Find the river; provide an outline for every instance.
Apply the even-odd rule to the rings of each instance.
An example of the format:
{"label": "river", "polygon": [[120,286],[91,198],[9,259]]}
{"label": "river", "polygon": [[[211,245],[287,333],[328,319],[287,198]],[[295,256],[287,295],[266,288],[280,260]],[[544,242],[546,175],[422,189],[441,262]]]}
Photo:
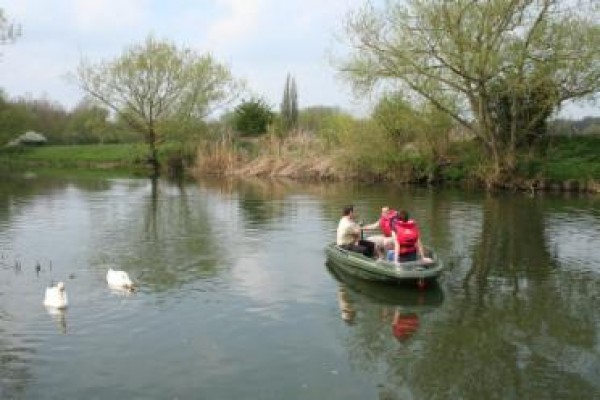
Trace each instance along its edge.
{"label": "river", "polygon": [[[89,177],[40,177],[30,174],[0,177],[0,398],[5,399],[412,399],[565,399],[600,398],[600,200],[597,196],[506,193],[490,194],[452,189],[429,189],[398,186],[214,180],[179,183],[141,179]],[[333,237],[343,204],[353,203],[365,222],[374,222],[382,205],[407,209],[420,224],[424,242],[436,249],[446,267],[438,283],[424,290],[365,283],[326,266],[324,247]],[[46,285],[64,280],[70,303],[66,312],[52,313],[41,305]],[[127,271],[139,288],[133,293],[115,291],[107,287],[105,276],[109,267]]]}

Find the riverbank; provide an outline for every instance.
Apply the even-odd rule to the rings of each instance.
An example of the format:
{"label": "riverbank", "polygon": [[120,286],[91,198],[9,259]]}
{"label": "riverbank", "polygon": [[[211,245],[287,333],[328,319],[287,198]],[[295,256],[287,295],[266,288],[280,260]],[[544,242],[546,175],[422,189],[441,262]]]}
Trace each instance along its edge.
{"label": "riverbank", "polygon": [[[199,146],[198,157],[193,165],[187,165],[188,174],[196,177],[207,175],[272,178],[281,178],[312,181],[351,181],[484,187],[485,166],[480,153],[473,143],[465,142],[453,143],[444,155],[443,161],[434,165],[416,151],[393,159],[387,151],[380,154],[374,151],[356,158],[348,149],[332,149],[309,137],[294,137],[281,142],[266,138],[243,142],[229,141],[217,141]],[[512,190],[537,191],[559,191],[600,193],[600,136],[582,136],[568,137],[551,137],[544,147],[518,156],[516,173],[508,177],[495,187]],[[145,162],[146,149],[142,143],[129,144],[59,146],[32,147],[0,151],[0,164],[7,169],[27,171],[45,169],[66,170],[107,171],[138,175],[148,174]]]}
{"label": "riverbank", "polygon": [[[354,157],[356,153],[343,149],[332,151],[316,141],[305,138],[292,138],[279,144],[266,138],[241,145],[232,141],[215,143],[199,150],[195,167],[190,171],[194,176],[219,175],[246,177],[287,178],[301,180],[334,181],[390,182],[406,184],[426,184],[491,188],[486,183],[486,165],[485,158],[475,143],[466,141],[452,143],[441,159],[434,163],[412,148],[407,152],[396,156],[387,149],[379,153],[375,151],[367,152]],[[516,172],[495,183],[493,187],[500,189],[531,191],[556,191],[600,193],[600,136],[556,136],[547,139],[544,145],[525,153],[518,154]]]}
{"label": "riverbank", "polygon": [[4,165],[17,167],[22,166],[33,167],[68,168],[108,169],[132,169],[139,165],[143,158],[143,146],[136,144],[109,144],[107,145],[77,145],[25,147],[4,149],[0,152],[0,160]]}

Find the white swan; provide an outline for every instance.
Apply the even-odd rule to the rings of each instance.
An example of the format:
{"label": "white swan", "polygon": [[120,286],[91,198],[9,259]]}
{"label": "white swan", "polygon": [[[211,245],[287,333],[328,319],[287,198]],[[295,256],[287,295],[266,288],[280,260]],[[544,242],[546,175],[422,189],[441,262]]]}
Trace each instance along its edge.
{"label": "white swan", "polygon": [[56,286],[46,288],[45,296],[43,304],[48,307],[59,309],[63,309],[67,308],[68,302],[67,296],[63,282],[58,282]]}
{"label": "white swan", "polygon": [[109,285],[114,288],[123,288],[133,290],[133,283],[125,271],[116,271],[111,268],[107,273],[106,278]]}

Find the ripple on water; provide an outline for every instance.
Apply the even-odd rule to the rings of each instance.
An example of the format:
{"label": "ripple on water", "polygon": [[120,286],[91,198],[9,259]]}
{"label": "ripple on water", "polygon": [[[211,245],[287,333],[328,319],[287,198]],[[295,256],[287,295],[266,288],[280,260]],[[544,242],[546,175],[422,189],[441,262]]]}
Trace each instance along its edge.
{"label": "ripple on water", "polygon": [[548,217],[546,225],[546,235],[547,245],[550,252],[563,269],[570,270],[574,272],[592,272],[600,275],[600,258],[597,254],[600,241],[600,221],[598,217],[589,212],[579,211],[571,211],[569,212],[555,213]]}
{"label": "ripple on water", "polygon": [[[18,253],[26,266],[20,274],[9,268],[0,270],[0,353],[9,364],[0,365],[0,390],[7,386],[6,381],[28,387],[29,398],[42,398],[46,388],[54,391],[46,397],[77,398],[87,395],[108,398],[152,397],[167,398],[202,390],[206,397],[232,398],[231,382],[237,382],[234,391],[259,390],[296,395],[293,387],[324,387],[313,399],[331,393],[331,379],[346,382],[351,397],[374,382],[386,381],[392,394],[405,387],[408,393],[446,393],[454,387],[456,397],[473,398],[470,388],[440,374],[425,375],[436,368],[456,373],[455,377],[476,374],[482,364],[509,381],[515,374],[502,375],[504,366],[516,364],[523,381],[536,377],[535,367],[558,392],[572,376],[585,386],[597,374],[598,358],[587,344],[596,340],[597,306],[591,298],[600,291],[598,279],[588,279],[599,271],[592,243],[599,240],[596,220],[584,212],[546,210],[520,198],[497,198],[378,187],[320,190],[300,195],[265,186],[216,190],[189,185],[182,188],[162,182],[155,197],[147,181],[124,180],[97,187],[69,186],[21,198],[0,222],[0,247],[13,261]],[[378,303],[379,289],[370,297],[356,292],[351,302],[358,316],[354,324],[344,324],[336,301],[339,284],[326,272],[323,246],[333,238],[341,204],[356,203],[366,220],[375,218],[382,204],[407,207],[420,223],[425,238],[439,251],[448,267],[441,280],[444,301],[431,305],[395,304],[388,307]],[[519,232],[507,222],[522,223],[522,205],[539,211],[544,222],[550,262],[544,266],[530,259],[546,249],[537,234],[534,252],[512,237]],[[44,288],[52,278],[65,278],[71,306],[63,313],[49,314],[41,304]],[[410,339],[400,342],[392,336],[392,308],[417,313],[419,328]],[[132,294],[109,290],[105,278],[108,261],[129,272],[141,288]],[[32,268],[38,256],[54,262],[52,274],[46,267],[37,278]],[[493,389],[482,388],[479,397],[494,397]],[[503,343],[519,347],[517,356]],[[514,264],[504,262],[508,251]],[[512,331],[523,332],[516,337],[509,336]],[[72,376],[87,376],[85,382]]]}

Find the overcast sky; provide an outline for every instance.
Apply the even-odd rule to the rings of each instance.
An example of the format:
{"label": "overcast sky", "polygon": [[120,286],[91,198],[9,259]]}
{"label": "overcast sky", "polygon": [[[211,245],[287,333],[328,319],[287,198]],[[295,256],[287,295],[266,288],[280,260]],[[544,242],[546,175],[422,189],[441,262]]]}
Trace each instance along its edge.
{"label": "overcast sky", "polygon": [[[77,104],[84,94],[64,77],[76,69],[81,56],[97,61],[116,58],[128,45],[140,43],[150,34],[160,39],[170,39],[178,45],[193,48],[200,52],[211,52],[216,59],[230,67],[234,76],[244,79],[253,93],[262,97],[277,110],[280,102],[287,73],[291,73],[296,79],[300,107],[315,105],[338,106],[356,115],[365,115],[371,106],[369,99],[356,100],[347,84],[342,83],[330,63],[328,53],[340,50],[334,36],[341,31],[341,22],[348,10],[364,4],[362,0],[70,0],[9,0],[0,3],[9,19],[22,25],[23,35],[16,43],[0,47],[0,85],[10,97],[20,96],[43,97],[59,102],[69,108]],[[562,113],[574,117],[589,115],[600,115],[599,107],[569,107]]]}

